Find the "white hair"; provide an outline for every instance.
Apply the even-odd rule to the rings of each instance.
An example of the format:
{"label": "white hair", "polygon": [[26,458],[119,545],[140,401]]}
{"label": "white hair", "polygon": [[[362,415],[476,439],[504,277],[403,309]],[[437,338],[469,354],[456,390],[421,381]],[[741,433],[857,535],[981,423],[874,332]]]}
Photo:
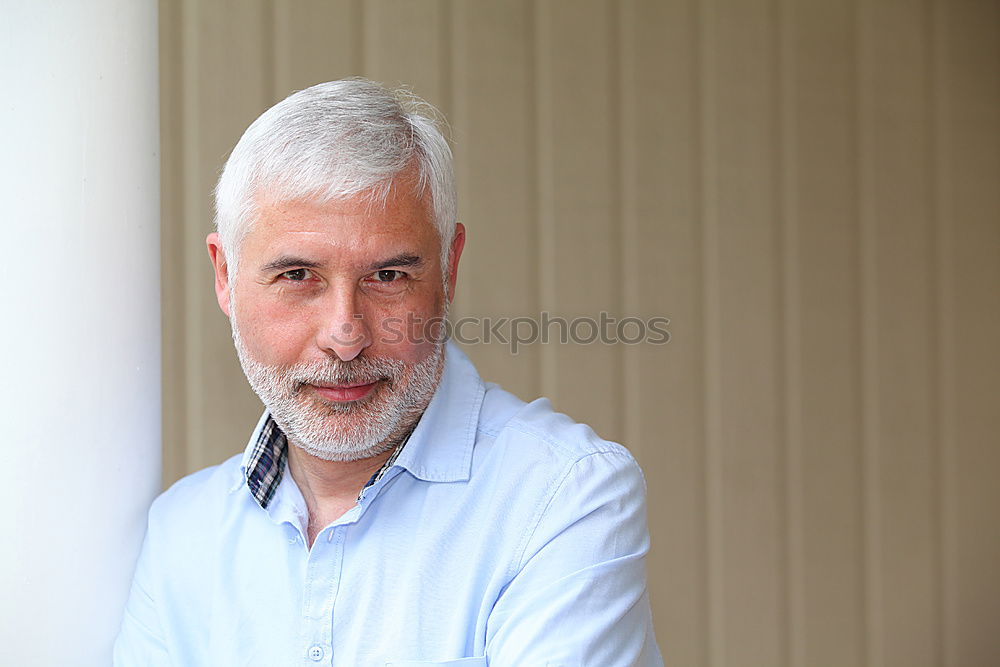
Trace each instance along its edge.
{"label": "white hair", "polygon": [[377,83],[360,77],[319,84],[295,93],[267,110],[249,126],[229,156],[215,190],[215,224],[232,273],[236,270],[239,246],[258,217],[262,196],[269,201],[309,200],[323,202],[362,197],[372,206],[383,206],[392,189],[394,180],[413,169],[416,176],[415,195],[422,198],[429,189],[434,223],[441,239],[442,269],[445,265],[455,228],[457,198],[451,151],[436,122],[440,115],[432,106],[405,90],[390,90]]}

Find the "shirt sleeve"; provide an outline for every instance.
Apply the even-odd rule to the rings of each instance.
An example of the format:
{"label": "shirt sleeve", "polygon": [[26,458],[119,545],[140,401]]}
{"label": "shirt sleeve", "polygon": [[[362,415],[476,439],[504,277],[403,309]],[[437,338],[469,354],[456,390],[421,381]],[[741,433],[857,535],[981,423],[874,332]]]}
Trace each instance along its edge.
{"label": "shirt sleeve", "polygon": [[645,559],[649,546],[645,504],[645,484],[639,467],[626,451],[591,454],[573,464],[558,484],[534,526],[525,526],[529,533],[515,573],[494,606],[487,627],[487,657],[491,667],[515,667],[521,665],[626,667],[663,665],[655,640],[646,586]]}
{"label": "shirt sleeve", "polygon": [[154,568],[152,563],[154,550],[151,544],[151,532],[147,531],[133,580],[120,631],[114,645],[113,656],[113,667],[167,667],[170,663],[158,616],[156,601],[151,594]]}

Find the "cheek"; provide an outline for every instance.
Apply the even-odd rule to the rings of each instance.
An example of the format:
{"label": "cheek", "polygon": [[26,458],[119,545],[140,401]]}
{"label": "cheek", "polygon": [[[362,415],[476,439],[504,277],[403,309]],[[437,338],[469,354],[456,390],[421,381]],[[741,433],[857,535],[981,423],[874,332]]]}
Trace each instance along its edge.
{"label": "cheek", "polygon": [[252,303],[245,308],[241,301],[235,309],[236,320],[239,326],[240,335],[247,350],[258,361],[267,365],[286,365],[297,363],[305,346],[305,342],[309,340],[309,328],[299,313],[287,308],[279,307],[272,304]]}
{"label": "cheek", "polygon": [[443,316],[444,301],[443,296],[432,294],[422,294],[389,306],[383,305],[371,308],[365,314],[365,318],[370,324],[372,343],[369,353],[373,355],[396,358],[411,363],[422,361],[433,352],[445,326]]}

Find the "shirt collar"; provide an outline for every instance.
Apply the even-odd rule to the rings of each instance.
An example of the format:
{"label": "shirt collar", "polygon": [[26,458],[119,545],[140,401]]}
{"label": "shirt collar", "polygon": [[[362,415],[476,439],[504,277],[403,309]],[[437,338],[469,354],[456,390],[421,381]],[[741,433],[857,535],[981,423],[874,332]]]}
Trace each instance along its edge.
{"label": "shirt collar", "polygon": [[[431,401],[414,430],[365,486],[375,483],[394,465],[404,468],[419,479],[432,482],[463,481],[469,479],[479,414],[486,389],[470,360],[455,344],[449,341],[446,345],[444,369],[441,380]],[[232,491],[245,485],[259,506],[266,509],[278,488],[287,465],[288,445],[285,435],[265,409],[245,449],[240,469],[241,474]]]}
{"label": "shirt collar", "polygon": [[405,469],[419,479],[432,482],[468,481],[471,473],[472,458],[481,407],[485,393],[485,387],[473,364],[457,345],[450,341],[446,345],[444,371],[436,392],[397,460],[396,465]]}
{"label": "shirt collar", "polygon": [[266,509],[279,485],[286,467],[288,454],[288,445],[286,436],[270,416],[269,412],[265,410],[258,423],[245,450],[241,466],[241,479],[236,488],[245,484],[253,497],[262,508]]}

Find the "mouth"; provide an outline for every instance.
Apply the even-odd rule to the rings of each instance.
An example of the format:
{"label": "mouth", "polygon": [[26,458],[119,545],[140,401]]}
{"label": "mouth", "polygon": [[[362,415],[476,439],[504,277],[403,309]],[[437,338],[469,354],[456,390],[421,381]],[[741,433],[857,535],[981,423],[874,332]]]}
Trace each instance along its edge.
{"label": "mouth", "polygon": [[331,402],[344,403],[362,400],[371,395],[381,380],[377,380],[366,383],[356,383],[333,385],[310,385],[313,390],[321,397]]}

